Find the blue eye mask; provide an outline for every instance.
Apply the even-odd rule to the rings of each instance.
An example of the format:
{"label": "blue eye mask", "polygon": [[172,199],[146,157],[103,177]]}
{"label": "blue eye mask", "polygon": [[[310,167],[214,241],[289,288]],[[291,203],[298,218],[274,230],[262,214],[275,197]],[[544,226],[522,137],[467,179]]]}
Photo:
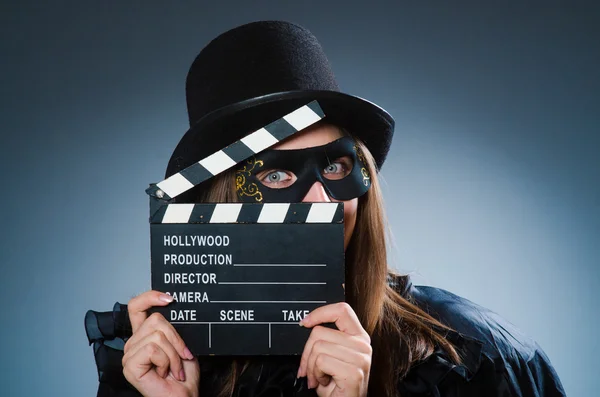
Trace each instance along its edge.
{"label": "blue eye mask", "polygon": [[264,150],[251,158],[239,164],[236,173],[236,191],[239,198],[242,202],[301,202],[315,182],[321,182],[330,198],[341,201],[349,200],[360,196],[367,192],[371,185],[370,178],[364,157],[351,137],[346,136],[325,145],[303,149],[289,150]]}

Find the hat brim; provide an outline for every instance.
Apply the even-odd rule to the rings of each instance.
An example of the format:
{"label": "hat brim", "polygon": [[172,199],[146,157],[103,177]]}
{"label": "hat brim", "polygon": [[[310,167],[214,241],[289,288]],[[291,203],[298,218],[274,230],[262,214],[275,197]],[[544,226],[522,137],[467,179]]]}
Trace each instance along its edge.
{"label": "hat brim", "polygon": [[275,93],[246,100],[221,108],[208,114],[196,122],[184,135],[175,149],[168,164],[165,177],[168,177],[181,170],[242,138],[248,134],[270,123],[313,100],[317,100],[324,112],[326,121],[344,128],[364,142],[374,158],[379,170],[383,165],[391,144],[395,122],[391,115],[383,109],[371,102],[359,97],[335,91],[302,90]]}

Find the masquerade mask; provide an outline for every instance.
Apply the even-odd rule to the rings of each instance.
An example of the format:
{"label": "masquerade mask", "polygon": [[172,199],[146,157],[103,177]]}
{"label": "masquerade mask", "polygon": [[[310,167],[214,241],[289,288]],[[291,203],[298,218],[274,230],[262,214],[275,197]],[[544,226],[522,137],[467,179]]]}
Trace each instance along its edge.
{"label": "masquerade mask", "polygon": [[349,200],[360,196],[367,192],[370,186],[370,178],[364,157],[351,137],[346,136],[322,146],[292,150],[265,150],[243,162],[236,172],[236,190],[241,202],[301,202],[315,182],[321,182],[330,198],[341,201]]}

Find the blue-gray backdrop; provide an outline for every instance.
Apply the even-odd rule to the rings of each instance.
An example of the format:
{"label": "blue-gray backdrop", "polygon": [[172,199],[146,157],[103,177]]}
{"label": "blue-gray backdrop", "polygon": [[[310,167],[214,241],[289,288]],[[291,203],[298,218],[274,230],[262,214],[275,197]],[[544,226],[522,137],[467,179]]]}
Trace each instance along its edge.
{"label": "blue-gray backdrop", "polygon": [[394,114],[398,125],[391,155],[383,170],[387,208],[395,245],[390,251],[394,267],[414,274],[415,281],[443,287],[497,311],[540,342],[554,364],[570,397],[595,396],[600,385],[597,369],[600,223],[599,97],[600,13],[594,2],[503,2],[503,6],[468,2],[373,2],[355,6],[347,1],[260,2],[70,1],[13,1],[0,4],[0,49],[2,210],[0,295],[2,303],[0,394],[8,396],[94,396],[97,383],[92,351],[87,345],[82,321],[86,309],[109,310],[115,301],[123,302],[150,287],[146,186],[161,179],[168,156],[188,126],[183,86],[187,70],[200,48],[219,33],[240,24],[261,19],[284,19],[307,26],[321,40],[344,90],[376,102]]}

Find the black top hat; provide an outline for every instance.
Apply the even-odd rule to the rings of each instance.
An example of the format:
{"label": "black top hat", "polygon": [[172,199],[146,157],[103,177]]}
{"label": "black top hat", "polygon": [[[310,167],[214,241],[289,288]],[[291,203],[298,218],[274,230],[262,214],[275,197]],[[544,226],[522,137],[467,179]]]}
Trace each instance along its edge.
{"label": "black top hat", "polygon": [[319,102],[325,114],[325,120],[345,128],[363,141],[375,158],[378,167],[382,166],[390,146],[394,128],[394,120],[386,111],[374,104],[361,98],[340,92],[328,60],[319,42],[307,29],[291,23],[279,21],[261,21],[243,25],[223,33],[210,42],[195,59],[189,71],[186,82],[186,94],[190,126],[172,154],[166,172],[167,177],[208,156],[254,131],[315,99]]}

